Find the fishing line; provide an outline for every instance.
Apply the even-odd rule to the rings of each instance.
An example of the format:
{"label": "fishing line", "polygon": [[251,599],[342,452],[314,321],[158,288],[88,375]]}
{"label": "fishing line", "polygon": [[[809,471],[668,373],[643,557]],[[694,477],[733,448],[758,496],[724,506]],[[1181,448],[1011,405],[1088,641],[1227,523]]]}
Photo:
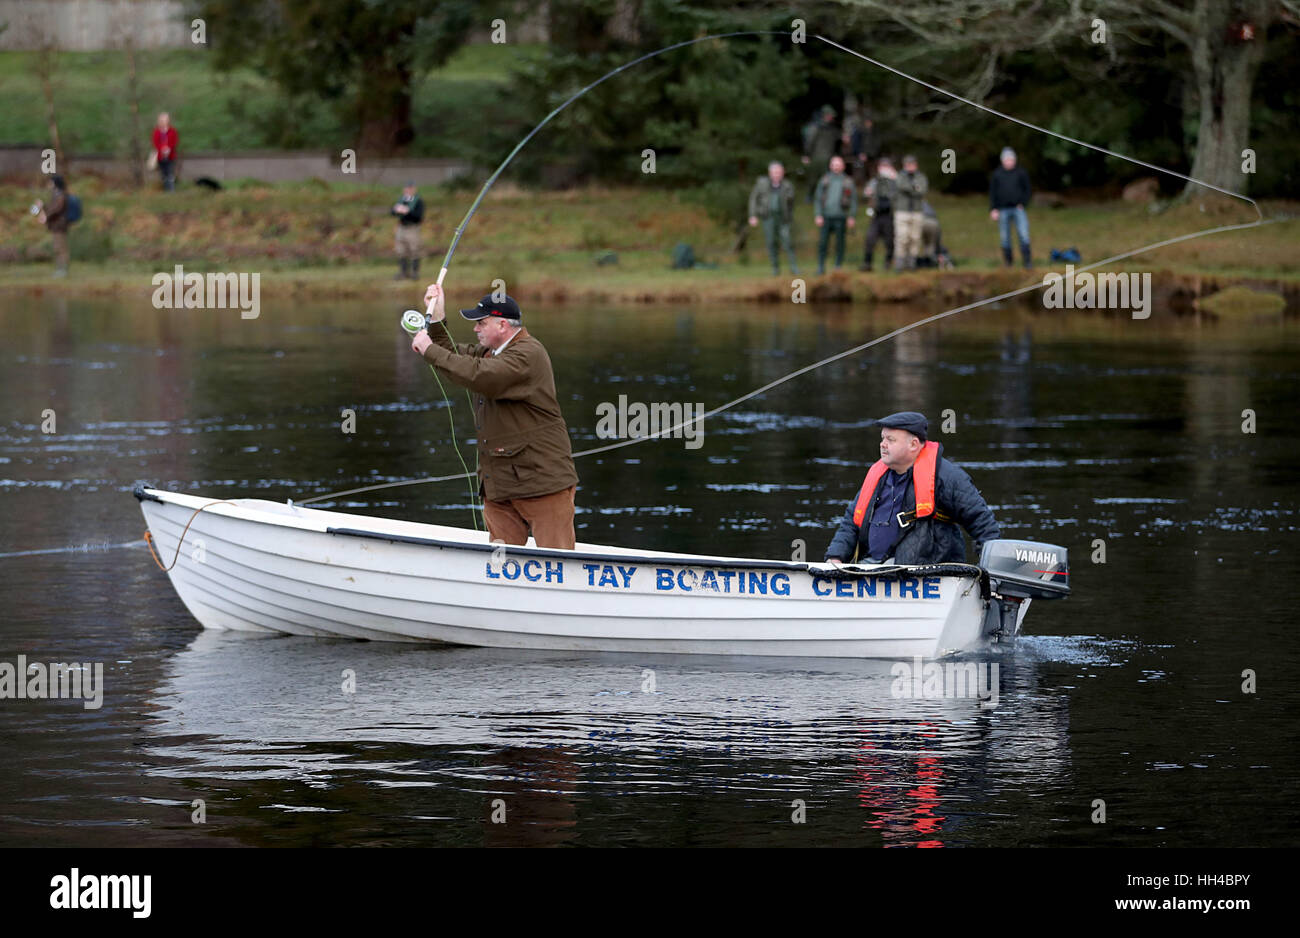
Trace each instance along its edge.
{"label": "fishing line", "polygon": [[[436,381],[447,407],[453,448],[465,472],[465,478],[472,479],[466,462],[459,449],[454,422],[454,408],[434,366],[430,363],[428,366]],[[423,330],[427,330],[431,325],[433,301],[432,300],[424,317],[416,310],[406,310],[401,319],[401,324],[407,333],[414,336]],[[479,530],[479,517],[475,512],[481,514],[482,510],[477,503],[475,490],[471,480],[468,485],[471,504],[471,515],[475,530]],[[455,341],[444,319],[441,324],[454,349]],[[473,404],[467,388],[465,392],[472,414]],[[476,457],[476,471],[479,465]]]}
{"label": "fishing line", "polygon": [[[743,31],[699,37],[673,44],[642,56],[612,70],[576,92],[542,119],[514,148],[486,181],[455,231],[436,281],[438,285],[442,284],[448,272],[452,258],[467,226],[493,184],[524,146],[552,119],[576,100],[605,81],[627,69],[647,60],[671,51],[707,41],[744,36],[773,35],[789,36],[787,31]],[[451,412],[452,406],[436,370],[430,365],[444,399],[448,404],[453,447],[468,478],[469,471],[458,446]],[[429,301],[425,316],[426,323],[431,323],[435,298]],[[476,505],[474,488],[471,482],[470,491],[472,517]],[[444,318],[443,327],[454,347],[455,341]],[[318,501],[327,496],[303,500],[300,504]],[[403,325],[410,332],[409,321],[404,314]],[[473,413],[473,403],[466,388],[466,396]],[[474,521],[475,529],[479,529],[477,516]]]}
{"label": "fishing line", "polygon": [[[1043,289],[1044,283],[1036,281],[1030,285],[945,311],[906,325],[874,339],[803,367],[694,418],[647,435],[573,453],[575,459],[642,443],[664,436],[730,409],[794,379],[918,328],[960,313]],[[1203,230],[1153,243],[1076,268],[1077,274],[1152,250],[1211,234],[1254,228],[1290,219],[1276,218]],[[297,505],[401,486],[449,481],[467,477],[459,474],[396,481],[336,492],[296,501]]]}
{"label": "fishing line", "polygon": [[135,548],[146,542],[141,540],[116,544],[86,544],[55,548],[37,549],[0,553],[0,559],[4,559],[27,556],[68,553],[87,553],[97,551],[105,551],[123,548]]}
{"label": "fishing line", "polygon": [[936,86],[848,48],[817,34],[815,38],[862,60],[968,105],[1008,121],[1080,146],[1203,186],[1229,196],[1245,201],[1255,208],[1262,221],[1263,215],[1256,202],[1248,197],[1138,159],[1125,156],[1107,149],[1039,126],[988,107]]}
{"label": "fishing line", "polygon": [[451,259],[469,222],[492,185],[521,149],[554,117],[579,98],[602,83],[629,68],[660,55],[677,49],[707,41],[745,36],[775,35],[790,36],[790,31],[763,30],[759,31],[743,31],[704,36],[680,42],[647,54],[614,69],[575,93],[553,110],[520,141],[485,183],[460,224],[456,229],[436,282],[441,285],[448,271]]}
{"label": "fishing line", "polygon": [[[477,503],[477,493],[472,480],[477,473],[478,465],[477,447],[476,451],[476,472],[471,474],[458,446],[453,414],[454,409],[434,366],[428,365],[448,406],[448,412],[453,448],[466,474],[471,504],[471,514],[475,526],[475,530],[479,530],[478,519],[475,515],[475,511],[482,515],[483,507]],[[442,323],[444,331],[454,347],[455,341],[444,319]],[[473,411],[473,402],[468,390],[465,388],[465,394],[472,415]],[[486,530],[486,521],[483,517],[483,529]]]}
{"label": "fishing line", "polygon": [[[1284,219],[1265,219],[1256,201],[1248,197],[1193,178],[1036,125],[958,95],[846,47],[821,35],[813,35],[815,39],[885,70],[982,111],[1032,130],[1211,189],[1250,204],[1260,217],[1254,222],[1210,228],[1147,245],[1074,269],[1079,273],[1159,248],[1211,234],[1254,228]],[[720,413],[796,378],[932,322],[1043,288],[1044,284],[1037,281],[1030,285],[921,319],[870,341],[799,369],[725,404],[666,430],[574,453],[573,458],[589,456],[656,439]],[[464,231],[491,186],[527,142],[555,116],[593,88],[628,68],[669,51],[709,40],[759,35],[791,35],[786,31],[768,31],[736,32],[700,37],[675,44],[647,54],[616,68],[577,92],[552,111],[521,140],[486,182],[458,227],[444,260],[436,283],[442,283]],[[470,476],[463,458],[464,475],[450,475],[398,481],[331,493],[301,500],[300,504],[408,485],[448,481]],[[425,317],[430,320],[433,304],[431,300]]]}

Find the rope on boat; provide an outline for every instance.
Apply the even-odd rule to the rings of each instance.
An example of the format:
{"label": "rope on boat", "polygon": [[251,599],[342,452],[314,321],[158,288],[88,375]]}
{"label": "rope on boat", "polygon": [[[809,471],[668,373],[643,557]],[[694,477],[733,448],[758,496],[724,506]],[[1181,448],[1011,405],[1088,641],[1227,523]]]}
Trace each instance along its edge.
{"label": "rope on boat", "polygon": [[172,562],[168,565],[164,566],[156,553],[151,532],[147,528],[142,536],[157,566],[165,572],[169,572],[176,564],[184,538],[192,523],[199,513],[208,508],[221,504],[236,504],[231,500],[222,500],[208,503],[201,506],[193,512],[177,542],[176,549]]}

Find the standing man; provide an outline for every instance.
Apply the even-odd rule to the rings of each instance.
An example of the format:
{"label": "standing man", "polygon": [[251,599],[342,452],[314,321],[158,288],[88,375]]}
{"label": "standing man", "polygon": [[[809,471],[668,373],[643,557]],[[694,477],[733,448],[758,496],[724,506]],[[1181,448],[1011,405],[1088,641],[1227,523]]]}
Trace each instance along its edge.
{"label": "standing man", "polygon": [[854,161],[851,172],[857,185],[861,185],[872,176],[880,150],[879,139],[874,127],[874,121],[870,116],[864,114],[861,125],[854,130],[851,140],[850,148]]}
{"label": "standing man", "polygon": [[37,221],[44,224],[52,235],[54,252],[56,263],[55,278],[61,278],[67,275],[69,263],[69,252],[68,233],[70,221],[68,211],[70,203],[65,181],[60,174],[51,176],[51,192],[48,204],[38,200],[33,207]]}
{"label": "standing man", "polygon": [[158,168],[165,191],[175,191],[175,163],[177,158],[178,134],[175,128],[171,125],[169,113],[163,111],[158,116],[152,135],[152,143]]}
{"label": "standing man", "polygon": [[792,274],[798,275],[798,268],[792,244],[791,225],[794,214],[794,187],[785,177],[784,165],[778,161],[769,163],[767,177],[758,177],[749,195],[749,226],[758,227],[760,220],[774,275],[779,275],[779,248],[787,253]]}
{"label": "standing man", "polygon": [[893,214],[893,204],[897,194],[897,173],[890,159],[882,158],[879,162],[876,175],[868,183],[863,194],[868,200],[868,210],[871,220],[866,236],[863,262],[859,269],[865,271],[872,270],[875,246],[878,240],[883,240],[885,253],[883,269],[888,270],[893,266],[895,238]]}
{"label": "standing man", "polygon": [[928,189],[928,181],[924,173],[920,172],[915,156],[907,155],[903,161],[903,172],[896,181],[897,199],[894,208],[895,250],[896,270],[916,269],[916,260],[920,250],[923,219],[923,205]]}
{"label": "standing man", "polygon": [[417,193],[415,183],[408,180],[404,186],[402,198],[391,207],[390,214],[398,218],[395,236],[395,248],[399,263],[399,270],[393,279],[418,279],[421,249],[420,226],[423,220],[424,208],[423,201]]}
{"label": "standing man", "polygon": [[567,426],[559,407],[551,362],[545,347],[522,327],[522,314],[516,302],[507,296],[485,295],[474,308],[461,310],[463,318],[473,321],[479,345],[454,344],[443,325],[445,296],[441,286],[433,283],[425,294],[426,305],[433,302],[434,329],[416,334],[411,347],[445,377],[477,394],[474,405],[479,451],[478,479],[490,540],[522,547],[531,533],[538,547],[568,549],[575,547],[574,502],[577,480]]}
{"label": "standing man", "polygon": [[830,172],[822,177],[817,187],[814,205],[816,225],[821,229],[818,244],[818,275],[824,274],[828,243],[832,232],[836,235],[835,269],[842,268],[845,250],[846,227],[850,229],[854,227],[857,207],[857,193],[853,180],[845,174],[845,162],[840,156],[833,156],[829,162]]}
{"label": "standing man", "polygon": [[1000,157],[1001,166],[992,173],[990,185],[990,217],[998,223],[1001,250],[1005,266],[1012,266],[1014,262],[1013,252],[1010,242],[1010,227],[1015,225],[1025,269],[1032,268],[1029,227],[1026,211],[1031,195],[1030,181],[1027,172],[1017,165],[1017,156],[1010,146],[1003,148]]}
{"label": "standing man", "polygon": [[820,110],[820,120],[816,122],[805,142],[805,153],[802,159],[803,164],[811,169],[806,202],[813,203],[818,182],[818,175],[836,153],[840,143],[840,134],[835,125],[836,112],[829,104]]}
{"label": "standing man", "polygon": [[966,561],[965,544],[958,524],[971,534],[978,555],[985,542],[1000,537],[1000,530],[991,511],[966,472],[942,458],[942,445],[928,440],[928,420],[918,412],[900,412],[874,422],[881,427],[880,460],[872,465],[856,498],[850,503],[824,556],[830,564],[891,562],[910,565]]}

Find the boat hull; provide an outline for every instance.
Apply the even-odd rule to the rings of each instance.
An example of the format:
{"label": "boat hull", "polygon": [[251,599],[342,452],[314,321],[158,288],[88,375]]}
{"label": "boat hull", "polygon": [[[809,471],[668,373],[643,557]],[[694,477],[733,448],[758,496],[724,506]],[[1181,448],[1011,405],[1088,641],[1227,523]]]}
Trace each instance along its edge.
{"label": "boat hull", "polygon": [[505,648],[690,654],[873,658],[935,657],[986,648],[985,611],[979,580],[968,576],[898,574],[841,579],[823,565],[654,552],[581,544],[573,551],[492,546],[483,532],[310,509],[253,499],[218,500],[145,489],[137,492],[157,551],[175,589],[188,611],[206,628],[374,640],[432,642]]}

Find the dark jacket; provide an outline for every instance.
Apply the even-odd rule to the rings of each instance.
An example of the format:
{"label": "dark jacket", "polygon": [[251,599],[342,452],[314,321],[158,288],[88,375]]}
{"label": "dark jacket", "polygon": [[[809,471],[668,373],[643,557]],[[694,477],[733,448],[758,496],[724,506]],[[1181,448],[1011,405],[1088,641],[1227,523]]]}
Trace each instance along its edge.
{"label": "dark jacket", "polygon": [[860,126],[853,131],[851,138],[851,147],[852,155],[855,159],[862,155],[869,162],[874,161],[878,158],[881,149],[878,136],[874,127],[869,129]]}
{"label": "dark jacket", "polygon": [[[765,220],[769,217],[770,197],[773,188],[770,179],[766,174],[756,180],[749,197],[749,216]],[[780,199],[783,215],[779,221],[787,223],[792,222],[794,215],[795,191],[788,178],[783,178],[779,187]]]}
{"label": "dark jacket", "polygon": [[[1001,537],[1000,530],[990,509],[966,472],[943,458],[941,445],[936,471],[935,498],[937,510],[952,518],[953,522],[938,521],[934,515],[913,521],[893,550],[895,562],[905,564],[922,564],[966,561],[965,543],[958,525],[966,529],[974,540],[977,555],[985,542]],[[837,558],[847,562],[853,560],[857,548],[859,562],[865,561],[868,555],[866,532],[860,531],[853,518],[856,501],[855,493],[825,554],[825,559]],[[907,511],[915,511],[915,490],[910,474],[904,504]],[[881,488],[880,483],[872,494],[866,517],[870,518]]]}
{"label": "dark jacket", "polygon": [[866,188],[870,192],[871,206],[876,216],[888,214],[892,211],[893,203],[897,195],[897,187],[896,180],[882,175],[877,175],[868,184]]}
{"label": "dark jacket", "polygon": [[807,141],[806,155],[810,157],[810,163],[815,172],[823,172],[827,169],[830,158],[838,154],[841,144],[841,133],[837,125],[833,122],[827,122],[823,119],[819,118]]}
{"label": "dark jacket", "polygon": [[68,197],[66,192],[54,187],[49,202],[44,205],[46,228],[51,232],[57,232],[66,233],[70,227],[67,218]]}
{"label": "dark jacket", "polygon": [[1031,187],[1027,172],[1019,165],[1009,171],[1000,165],[992,174],[990,185],[990,209],[1002,209],[1028,205],[1031,197]]}
{"label": "dark jacket", "polygon": [[477,394],[473,404],[478,435],[480,493],[491,502],[534,497],[561,492],[577,483],[568,430],[558,403],[551,361],[543,345],[522,328],[498,356],[479,344],[454,344],[441,324],[429,330],[434,343],[423,355],[443,376]]}
{"label": "dark jacket", "polygon": [[913,174],[901,171],[896,182],[897,198],[894,204],[894,213],[905,212],[921,213],[923,202],[928,191],[928,180],[924,173],[918,170]]}
{"label": "dark jacket", "polygon": [[398,204],[405,203],[409,205],[409,210],[406,214],[396,212],[396,203],[389,213],[399,218],[400,225],[419,225],[422,221],[424,209],[422,198],[417,194],[408,202],[404,195]]}

